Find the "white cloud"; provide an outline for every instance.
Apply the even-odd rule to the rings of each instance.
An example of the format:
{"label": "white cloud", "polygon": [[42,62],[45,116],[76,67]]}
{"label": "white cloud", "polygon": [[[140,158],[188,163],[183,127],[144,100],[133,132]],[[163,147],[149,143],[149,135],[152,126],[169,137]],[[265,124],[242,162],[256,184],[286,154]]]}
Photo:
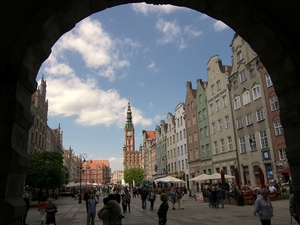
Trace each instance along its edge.
{"label": "white cloud", "polygon": [[221,21],[216,21],[214,24],[214,30],[217,31],[221,31],[225,29],[229,28],[226,24]]}
{"label": "white cloud", "polygon": [[181,29],[177,22],[178,21],[169,22],[162,19],[159,19],[156,24],[155,27],[157,29],[161,32],[163,36],[159,39],[156,41],[160,44],[165,44],[176,43],[179,47],[180,50],[184,49],[187,45],[183,39]]}
{"label": "white cloud", "polygon": [[176,11],[181,10],[186,8],[180,7],[179,7],[171,5],[157,5],[142,3],[135,3],[131,5],[133,6],[132,7],[135,12],[141,13],[145,15],[152,13],[158,13],[169,14]]}
{"label": "white cloud", "polygon": [[103,29],[101,24],[99,21],[86,18],[86,19],[77,24],[77,26],[71,31],[65,34],[54,46],[52,52],[52,57],[49,61],[52,67],[53,72],[48,68],[51,73],[56,73],[58,70],[67,69],[59,66],[59,61],[66,61],[66,55],[69,51],[72,55],[79,55],[84,62],[87,68],[95,70],[95,73],[106,78],[111,81],[115,80],[116,69],[117,70],[131,66],[130,65],[128,58],[132,55],[133,49],[140,48],[141,44],[128,38],[120,39],[114,39]]}
{"label": "white cloud", "polygon": [[186,26],[184,30],[185,34],[187,34],[187,35],[190,39],[195,38],[201,35],[202,33],[202,31],[198,31],[193,28],[190,26]]}

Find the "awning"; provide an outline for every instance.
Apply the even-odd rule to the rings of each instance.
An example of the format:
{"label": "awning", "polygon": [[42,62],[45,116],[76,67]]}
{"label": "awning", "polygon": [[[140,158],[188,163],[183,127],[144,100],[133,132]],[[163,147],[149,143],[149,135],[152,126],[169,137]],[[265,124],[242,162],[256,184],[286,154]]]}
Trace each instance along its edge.
{"label": "awning", "polygon": [[281,173],[290,173],[290,168],[284,168],[286,169],[279,170],[276,172],[277,174],[279,173],[283,174]]}

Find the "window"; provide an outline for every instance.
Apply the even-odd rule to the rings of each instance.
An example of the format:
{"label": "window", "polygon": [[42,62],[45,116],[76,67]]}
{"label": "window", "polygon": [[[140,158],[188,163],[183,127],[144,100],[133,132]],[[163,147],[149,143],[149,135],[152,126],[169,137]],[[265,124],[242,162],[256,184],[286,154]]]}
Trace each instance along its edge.
{"label": "window", "polygon": [[192,136],[193,135],[189,134],[189,143],[192,143]]}
{"label": "window", "polygon": [[191,107],[189,103],[188,105],[188,111],[192,110],[191,109]]}
{"label": "window", "polygon": [[203,99],[202,100],[202,95],[200,93],[199,98],[199,103],[202,103]]}
{"label": "window", "polygon": [[223,95],[222,98],[223,104],[223,108],[227,107],[227,102],[226,95]]}
{"label": "window", "polygon": [[242,54],[243,53],[239,52],[237,54],[237,62],[241,61],[243,58]]}
{"label": "window", "polygon": [[206,119],[206,109],[203,109],[203,119]]}
{"label": "window", "polygon": [[279,104],[277,95],[275,95],[269,98],[270,101],[271,111],[275,111],[275,110],[279,109]]}
{"label": "window", "polygon": [[267,134],[266,130],[261,131],[259,132],[260,136],[261,146],[262,150],[264,148],[270,147],[268,145],[268,141]]}
{"label": "window", "polygon": [[255,71],[256,70],[252,69],[250,71],[250,76],[251,78],[255,77]]}
{"label": "window", "polygon": [[245,91],[247,92],[244,92],[242,96],[243,98],[243,104],[246,105],[246,104],[250,103],[251,99],[250,101],[250,95],[249,91]]}
{"label": "window", "polygon": [[268,73],[265,75],[267,87],[269,87],[273,85],[270,75]]}
{"label": "window", "polygon": [[225,143],[224,139],[220,139],[221,152],[224,153],[225,151]]}
{"label": "window", "polygon": [[205,150],[205,146],[203,144],[201,147],[202,157],[204,157],[206,152]]}
{"label": "window", "polygon": [[215,86],[214,83],[211,87],[211,91],[213,95],[215,92]]}
{"label": "window", "polygon": [[282,128],[281,121],[279,120],[274,122],[275,134],[277,136],[285,134],[284,133],[283,126]]}
{"label": "window", "polygon": [[210,104],[210,115],[213,115],[214,113],[213,104]]}
{"label": "window", "polygon": [[238,82],[236,81],[234,81],[233,84],[234,89],[238,88]]}
{"label": "window", "polygon": [[193,160],[193,152],[194,151],[190,150],[190,160]]}
{"label": "window", "polygon": [[181,155],[183,155],[183,146],[182,145],[180,146],[181,150]]}
{"label": "window", "polygon": [[198,112],[198,115],[199,121],[202,121],[202,112],[200,112],[202,111]]}
{"label": "window", "polygon": [[188,145],[184,144],[184,149],[185,155],[187,152],[187,146]]}
{"label": "window", "polygon": [[194,101],[191,102],[192,110],[194,107]]}
{"label": "window", "polygon": [[237,129],[239,129],[243,128],[243,122],[242,117],[240,117],[236,119],[237,127]]}
{"label": "window", "polygon": [[225,116],[225,127],[228,128],[230,127],[230,121],[229,116]]}
{"label": "window", "polygon": [[217,154],[218,154],[218,145],[216,140],[214,143],[214,153]]}
{"label": "window", "polygon": [[240,139],[239,137],[240,147],[240,153],[246,153],[246,150],[245,137],[241,137]]}
{"label": "window", "polygon": [[176,133],[177,141],[178,142],[179,141],[179,137],[178,133]]}
{"label": "window", "polygon": [[199,157],[199,152],[197,147],[195,150],[195,159],[198,159]]}
{"label": "window", "polygon": [[210,151],[209,144],[206,144],[206,156],[209,157],[210,155]]}
{"label": "window", "polygon": [[194,132],[194,141],[198,141],[198,137],[197,132]]}
{"label": "window", "polygon": [[218,121],[218,127],[219,131],[222,131],[223,129],[222,120],[220,118]]}
{"label": "window", "polygon": [[183,124],[182,115],[180,118],[180,126],[184,125]]}
{"label": "window", "polygon": [[[179,121],[179,117],[177,120],[177,127],[179,127],[180,126]],[[176,126],[176,125],[175,124],[175,126]]]}
{"label": "window", "polygon": [[243,70],[239,73],[240,79],[240,83],[244,83],[247,79],[246,77],[246,73],[245,70]]}
{"label": "window", "polygon": [[182,140],[182,131],[178,132],[180,133],[180,140]]}
{"label": "window", "polygon": [[221,88],[221,84],[219,79],[216,83],[217,87],[217,90],[220,90]]}
{"label": "window", "polygon": [[286,153],[286,149],[279,149],[278,151],[280,160],[287,160]]}
{"label": "window", "polygon": [[253,151],[257,149],[255,135],[254,133],[249,135],[248,134],[249,140],[250,151]]}
{"label": "window", "polygon": [[219,100],[216,100],[216,112],[220,111],[220,104]]}
{"label": "window", "polygon": [[203,128],[201,128],[200,131],[200,139],[203,139],[204,137]]}
{"label": "window", "polygon": [[253,95],[253,99],[255,100],[261,97],[260,87],[261,86],[257,85],[256,86],[252,88]]}
{"label": "window", "polygon": [[188,128],[192,127],[191,126],[191,122],[189,117],[188,119],[188,123],[186,124],[188,124]]}
{"label": "window", "polygon": [[235,98],[234,99],[234,108],[235,110],[241,107],[240,101],[240,97],[239,96]]}
{"label": "window", "polygon": [[186,133],[184,128],[183,131],[183,138],[186,138]]}
{"label": "window", "polygon": [[175,142],[175,135],[173,135],[173,145]]}
{"label": "window", "polygon": [[257,109],[256,114],[257,118],[257,122],[264,120],[264,113],[262,108],[258,110]]}
{"label": "window", "polygon": [[208,130],[207,126],[204,127],[205,137],[208,137]]}
{"label": "window", "polygon": [[253,124],[253,118],[252,113],[250,113],[246,115],[246,124],[247,126]]}
{"label": "window", "polygon": [[182,160],[182,170],[184,170],[184,160]]}
{"label": "window", "polygon": [[196,123],[196,117],[197,116],[193,115],[193,125],[197,124]]}
{"label": "window", "polygon": [[230,136],[228,137],[227,138],[228,146],[228,150],[230,151],[234,150],[233,149],[232,137]]}
{"label": "window", "polygon": [[212,124],[212,134],[215,134],[216,132],[216,126],[214,121]]}

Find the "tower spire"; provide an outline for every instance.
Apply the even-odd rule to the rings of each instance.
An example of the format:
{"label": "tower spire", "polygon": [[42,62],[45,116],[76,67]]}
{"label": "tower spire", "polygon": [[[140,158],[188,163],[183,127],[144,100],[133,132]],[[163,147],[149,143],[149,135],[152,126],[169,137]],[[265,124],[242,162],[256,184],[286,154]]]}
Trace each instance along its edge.
{"label": "tower spire", "polygon": [[128,101],[127,114],[126,120],[125,129],[133,129],[134,127],[132,121],[132,115],[130,101]]}

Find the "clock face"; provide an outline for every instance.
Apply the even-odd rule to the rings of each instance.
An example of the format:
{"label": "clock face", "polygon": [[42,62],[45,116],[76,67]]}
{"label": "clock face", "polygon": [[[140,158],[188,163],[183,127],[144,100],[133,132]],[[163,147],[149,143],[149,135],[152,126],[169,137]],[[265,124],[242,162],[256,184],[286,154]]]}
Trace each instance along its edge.
{"label": "clock face", "polygon": [[128,131],[127,134],[128,137],[132,136],[132,132],[130,131]]}

